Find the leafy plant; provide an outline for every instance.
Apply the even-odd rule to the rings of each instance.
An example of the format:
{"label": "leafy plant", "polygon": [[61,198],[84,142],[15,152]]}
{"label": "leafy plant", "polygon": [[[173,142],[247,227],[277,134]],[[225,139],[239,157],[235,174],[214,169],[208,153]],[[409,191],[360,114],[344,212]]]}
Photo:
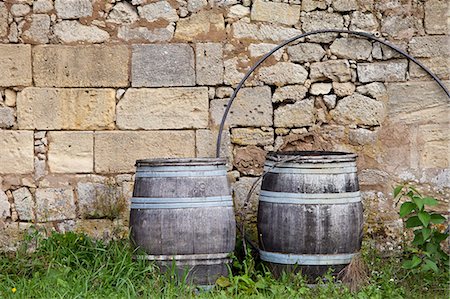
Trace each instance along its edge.
{"label": "leafy plant", "polygon": [[402,266],[406,269],[416,269],[423,272],[427,272],[431,270],[438,273],[443,265],[448,265],[450,256],[441,249],[441,244],[448,236],[448,234],[440,231],[437,226],[445,222],[446,218],[438,213],[429,211],[428,207],[437,206],[440,202],[432,197],[428,197],[424,196],[412,186],[402,185],[394,188],[394,198],[398,199],[397,203],[403,198],[408,199],[400,207],[399,215],[404,221],[405,227],[413,230],[414,238],[408,251],[410,252],[410,258],[403,262]]}

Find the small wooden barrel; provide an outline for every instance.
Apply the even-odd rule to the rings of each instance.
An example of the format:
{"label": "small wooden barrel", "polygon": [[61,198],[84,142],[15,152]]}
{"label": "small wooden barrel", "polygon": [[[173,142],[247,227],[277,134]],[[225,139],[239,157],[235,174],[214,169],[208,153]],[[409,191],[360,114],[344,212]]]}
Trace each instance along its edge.
{"label": "small wooden barrel", "polygon": [[131,237],[136,247],[144,251],[145,255],[138,255],[137,258],[154,261],[164,269],[171,268],[174,264],[180,277],[186,275],[190,283],[201,285],[213,285],[218,277],[228,275],[227,263],[229,262],[229,255],[235,248],[235,222],[232,199],[226,174],[225,159],[213,158],[195,158],[193,159],[163,159],[139,160],[135,163],[137,168],[130,215]]}
{"label": "small wooden barrel", "polygon": [[329,267],[335,268],[335,273],[343,269],[360,249],[362,240],[363,213],[356,167],[356,155],[342,152],[312,152],[303,152],[269,153],[265,165],[266,174],[263,178],[259,202],[258,217],[258,227],[260,247],[260,256],[262,260],[268,262],[275,275],[279,275],[283,271],[301,270],[308,277],[311,282],[328,271]]}

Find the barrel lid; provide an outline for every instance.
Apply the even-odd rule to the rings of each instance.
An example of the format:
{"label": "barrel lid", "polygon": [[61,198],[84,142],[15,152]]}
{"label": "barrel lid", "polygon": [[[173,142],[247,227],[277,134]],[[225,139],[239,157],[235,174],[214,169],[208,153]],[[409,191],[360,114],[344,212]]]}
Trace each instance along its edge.
{"label": "barrel lid", "polygon": [[285,152],[269,152],[266,158],[268,161],[281,162],[285,161],[286,162],[311,163],[322,163],[345,162],[352,162],[356,160],[357,155],[353,153],[344,152],[326,151],[289,151]]}
{"label": "barrel lid", "polygon": [[136,161],[136,167],[143,166],[203,166],[226,165],[226,158],[157,158],[155,159],[142,159]]}

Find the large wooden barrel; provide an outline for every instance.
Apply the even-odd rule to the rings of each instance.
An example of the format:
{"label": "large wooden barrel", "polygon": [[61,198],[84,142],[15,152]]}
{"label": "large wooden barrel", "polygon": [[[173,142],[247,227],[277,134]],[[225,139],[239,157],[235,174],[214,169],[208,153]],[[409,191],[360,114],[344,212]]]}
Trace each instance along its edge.
{"label": "large wooden barrel", "polygon": [[363,213],[358,183],[355,154],[339,152],[306,151],[301,152],[269,153],[265,165],[266,174],[263,178],[259,202],[258,215],[258,227],[260,247],[260,256],[262,260],[268,262],[275,275],[279,275],[283,271],[301,270],[311,282],[328,271],[329,267],[335,268],[335,272],[341,271],[361,248],[362,236]]}
{"label": "large wooden barrel", "polygon": [[193,159],[163,159],[139,160],[135,163],[137,168],[130,215],[131,238],[135,245],[145,253],[136,257],[154,261],[164,269],[175,265],[179,275],[186,277],[190,283],[201,285],[213,285],[218,277],[228,275],[227,263],[229,262],[229,255],[235,248],[235,220],[230,189],[226,174],[225,159],[215,158],[195,158]]}

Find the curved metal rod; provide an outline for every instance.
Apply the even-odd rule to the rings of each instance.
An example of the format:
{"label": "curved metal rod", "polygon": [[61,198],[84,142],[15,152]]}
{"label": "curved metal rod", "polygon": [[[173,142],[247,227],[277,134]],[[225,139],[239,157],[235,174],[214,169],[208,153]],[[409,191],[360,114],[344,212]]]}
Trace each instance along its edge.
{"label": "curved metal rod", "polygon": [[270,56],[281,48],[290,43],[299,39],[312,35],[324,33],[343,33],[360,36],[376,41],[394,50],[415,63],[420,67],[434,79],[444,91],[450,99],[450,92],[440,79],[424,65],[418,60],[401,49],[368,33],[355,31],[336,29],[324,29],[322,30],[316,30],[301,34],[291,38],[283,42],[274,48],[257,61],[245,75],[239,83],[233,93],[227,105],[222,118],[219,129],[216,146],[216,157],[220,157],[220,148],[224,126],[227,117],[230,110],[231,106],[235,99],[237,94],[245,82],[258,66],[266,60]]}

